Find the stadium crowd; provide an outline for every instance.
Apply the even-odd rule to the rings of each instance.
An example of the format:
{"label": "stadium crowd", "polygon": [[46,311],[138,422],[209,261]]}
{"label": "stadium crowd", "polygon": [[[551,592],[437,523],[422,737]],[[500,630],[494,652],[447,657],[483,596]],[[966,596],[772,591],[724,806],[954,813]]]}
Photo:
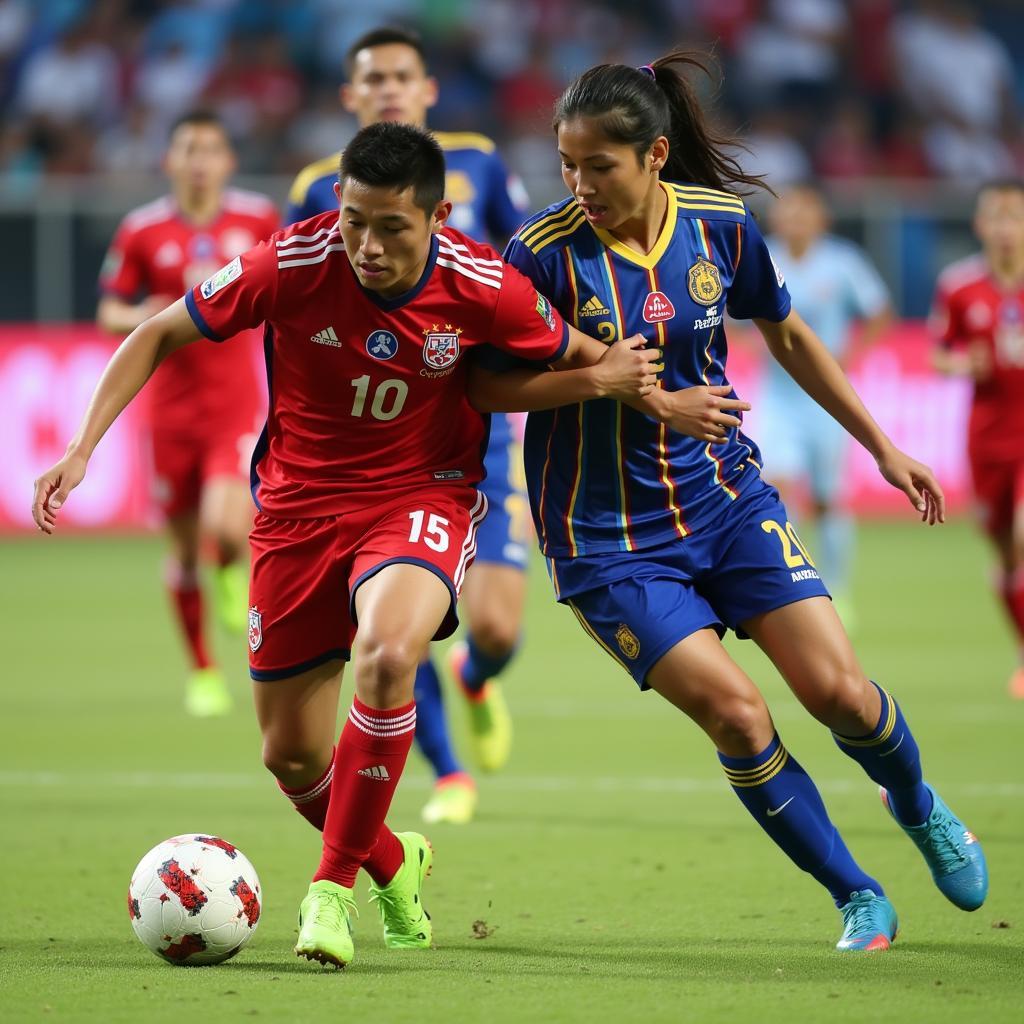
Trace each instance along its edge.
{"label": "stadium crowd", "polygon": [[1024,167],[1024,142],[1015,113],[1024,98],[1024,33],[1013,30],[1020,13],[1015,0],[642,0],[629,4],[574,0],[379,0],[372,5],[345,0],[0,0],[0,175],[29,184],[51,174],[151,175],[159,166],[169,124],[183,111],[200,103],[220,113],[238,142],[244,172],[290,174],[354,134],[355,124],[336,102],[346,48],[362,32],[385,21],[414,26],[421,32],[442,91],[431,125],[448,130],[485,130],[501,143],[509,163],[523,171],[538,158],[550,159],[549,121],[552,102],[568,79],[602,60],[644,64],[670,41],[714,53],[725,74],[721,108],[751,149],[743,158],[745,170],[765,174],[776,187],[812,174],[831,180],[871,177],[948,179],[972,183]]}

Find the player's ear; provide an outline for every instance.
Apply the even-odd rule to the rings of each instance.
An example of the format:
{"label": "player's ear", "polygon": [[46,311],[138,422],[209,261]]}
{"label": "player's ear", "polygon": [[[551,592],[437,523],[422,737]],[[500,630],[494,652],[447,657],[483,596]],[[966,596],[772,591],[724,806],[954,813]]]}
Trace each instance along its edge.
{"label": "player's ear", "polygon": [[333,190],[336,197],[340,205],[341,201],[342,187],[340,181],[335,181],[333,186]]}
{"label": "player's ear", "polygon": [[431,109],[436,105],[439,95],[439,89],[437,81],[433,76],[428,76],[425,81],[424,96],[424,104],[426,109]]}
{"label": "player's ear", "polygon": [[431,228],[432,233],[436,233],[442,229],[450,216],[452,209],[452,203],[447,200],[441,200],[435,209],[433,214]]}
{"label": "player's ear", "polygon": [[339,88],[339,99],[344,109],[350,113],[355,113],[355,100],[353,88],[349,83],[343,83]]}
{"label": "player's ear", "polygon": [[667,161],[669,152],[669,143],[666,137],[660,135],[654,142],[648,154],[648,166],[651,172],[660,172],[664,167]]}

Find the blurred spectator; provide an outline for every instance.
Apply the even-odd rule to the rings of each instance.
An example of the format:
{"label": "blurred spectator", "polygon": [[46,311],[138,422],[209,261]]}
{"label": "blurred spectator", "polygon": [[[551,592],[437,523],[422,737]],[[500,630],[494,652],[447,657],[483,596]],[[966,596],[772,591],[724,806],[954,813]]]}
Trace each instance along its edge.
{"label": "blurred spectator", "polygon": [[995,36],[978,26],[975,8],[961,0],[918,0],[915,10],[900,17],[894,25],[892,40],[897,79],[912,108],[926,119],[926,150],[933,167],[946,176],[982,179],[1010,173],[1014,165],[1009,144],[1015,133],[1012,92],[1013,66],[1006,47]]}
{"label": "blurred spectator", "polygon": [[826,179],[871,177],[881,170],[877,146],[873,138],[870,113],[863,102],[855,98],[850,98],[840,104],[831,116],[828,124],[820,136],[815,151],[815,164],[818,175]]}
{"label": "blurred spectator", "polygon": [[789,184],[810,178],[812,170],[810,162],[804,150],[795,139],[794,118],[793,113],[781,108],[773,108],[761,112],[754,118],[749,131],[742,139],[745,149],[735,154],[745,173],[764,176],[767,184],[777,191]]}
{"label": "blurred spectator", "polygon": [[193,106],[205,87],[210,75],[209,65],[195,52],[189,49],[181,39],[171,39],[164,50],[141,62],[137,74],[135,86],[136,98],[158,116],[165,126],[169,126],[181,113]]}
{"label": "blurred spectator", "polygon": [[143,178],[159,171],[162,156],[167,144],[163,118],[154,115],[153,111],[142,102],[135,102],[128,107],[123,118],[99,138],[96,147],[96,167],[106,174],[120,178]]}

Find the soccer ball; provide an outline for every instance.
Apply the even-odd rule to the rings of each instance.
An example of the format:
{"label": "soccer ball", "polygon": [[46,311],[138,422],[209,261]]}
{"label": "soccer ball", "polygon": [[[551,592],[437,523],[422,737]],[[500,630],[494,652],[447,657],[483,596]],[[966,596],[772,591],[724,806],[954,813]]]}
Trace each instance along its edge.
{"label": "soccer ball", "polygon": [[260,917],[262,896],[258,877],[250,861],[232,844],[213,835],[189,834],[169,838],[145,854],[133,873],[128,890],[128,911],[135,934],[147,948],[170,963],[181,965],[211,965],[225,961],[240,951],[252,937]]}

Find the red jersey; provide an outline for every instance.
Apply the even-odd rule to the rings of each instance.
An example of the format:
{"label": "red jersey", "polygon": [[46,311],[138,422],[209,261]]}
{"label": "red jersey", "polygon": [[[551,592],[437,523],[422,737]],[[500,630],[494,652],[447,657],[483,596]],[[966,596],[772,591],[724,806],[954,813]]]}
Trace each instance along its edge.
{"label": "red jersey", "polygon": [[1024,458],[1024,283],[1009,291],[996,281],[983,257],[979,255],[953,264],[939,278],[931,319],[933,330],[942,346],[965,347],[970,343],[981,342],[987,349],[992,362],[992,374],[987,380],[976,382],[969,424],[968,444],[972,457],[982,461],[1012,461]]}
{"label": "red jersey", "polygon": [[[211,275],[226,262],[270,236],[279,226],[278,212],[270,199],[260,194],[232,189],[225,192],[220,213],[211,223],[199,227],[184,218],[172,197],[166,196],[138,208],[124,218],[112,242],[101,272],[101,290],[131,303],[145,296],[164,295],[171,301]],[[226,346],[188,346],[169,357],[156,371],[146,389],[153,428],[167,434],[192,436],[205,432],[229,415],[237,419],[239,402],[252,407],[262,406],[264,393],[257,368],[259,333],[248,331]]]}
{"label": "red jersey", "polygon": [[262,510],[276,517],[291,519],[337,515],[440,483],[474,484],[482,480],[486,425],[465,396],[469,350],[486,343],[529,360],[551,362],[560,358],[568,343],[568,327],[521,273],[503,263],[494,250],[449,227],[432,237],[429,259],[417,285],[391,300],[361,286],[344,251],[335,210],[292,225],[233,261],[185,297],[189,311],[201,333],[215,341],[266,321],[270,343],[266,346],[271,399],[268,421],[253,458],[254,497]]}

